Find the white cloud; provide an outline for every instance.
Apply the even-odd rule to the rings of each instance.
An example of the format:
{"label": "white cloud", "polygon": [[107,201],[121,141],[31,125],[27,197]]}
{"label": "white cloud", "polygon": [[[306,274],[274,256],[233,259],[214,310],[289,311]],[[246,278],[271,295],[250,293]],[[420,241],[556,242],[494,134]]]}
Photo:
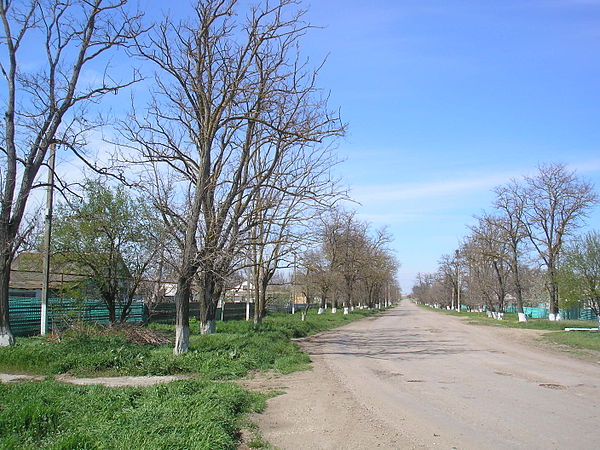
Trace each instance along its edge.
{"label": "white cloud", "polygon": [[376,201],[395,201],[440,199],[450,197],[454,197],[460,194],[472,192],[479,192],[483,190],[489,190],[495,186],[509,181],[516,174],[512,173],[499,173],[469,178],[465,177],[440,181],[428,181],[420,183],[407,183],[376,185],[363,185],[352,189],[352,197],[364,205]]}

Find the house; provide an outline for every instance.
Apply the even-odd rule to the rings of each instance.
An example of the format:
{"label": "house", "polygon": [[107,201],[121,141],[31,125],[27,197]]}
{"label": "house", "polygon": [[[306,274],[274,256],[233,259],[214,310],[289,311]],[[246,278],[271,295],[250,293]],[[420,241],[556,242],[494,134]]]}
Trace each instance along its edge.
{"label": "house", "polygon": [[[44,283],[43,274],[43,254],[38,252],[24,252],[16,256],[12,264],[9,285],[9,297],[21,297],[40,298],[42,289]],[[60,294],[75,284],[80,283],[84,280],[89,280],[90,276],[83,273],[71,264],[62,263],[58,264],[51,260],[49,282],[50,296],[60,296]]]}

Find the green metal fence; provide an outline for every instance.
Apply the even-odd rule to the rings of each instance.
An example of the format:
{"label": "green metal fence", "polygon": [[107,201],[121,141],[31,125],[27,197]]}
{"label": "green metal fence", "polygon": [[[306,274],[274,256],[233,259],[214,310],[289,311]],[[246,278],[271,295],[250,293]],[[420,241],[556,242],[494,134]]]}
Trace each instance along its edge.
{"label": "green metal fence", "polygon": [[[48,330],[61,329],[76,320],[109,323],[109,315],[108,310],[103,302],[98,300],[81,300],[50,298],[48,302]],[[17,336],[28,336],[40,333],[41,305],[40,298],[11,296],[9,300],[9,318],[13,334]],[[134,301],[131,306],[127,321],[131,323],[145,322],[147,318],[144,302]],[[121,309],[117,307],[117,318],[120,318]]]}
{"label": "green metal fence", "polygon": [[[250,318],[252,318],[254,314],[254,304],[249,304],[249,306],[245,303],[225,303],[225,309],[217,308],[216,313],[216,319],[225,321],[232,320],[245,320],[248,312]],[[175,324],[175,303],[164,303],[155,306],[149,314],[148,321],[151,323]],[[199,317],[199,306],[197,302],[192,302],[190,305],[190,317]]]}
{"label": "green metal fence", "polygon": [[[572,308],[568,309],[560,309],[561,318],[567,320],[597,320],[598,318],[596,314],[589,308]],[[523,309],[525,314],[531,318],[548,318],[550,309],[541,307],[524,307]],[[517,309],[516,306],[504,308],[506,313],[517,313]]]}

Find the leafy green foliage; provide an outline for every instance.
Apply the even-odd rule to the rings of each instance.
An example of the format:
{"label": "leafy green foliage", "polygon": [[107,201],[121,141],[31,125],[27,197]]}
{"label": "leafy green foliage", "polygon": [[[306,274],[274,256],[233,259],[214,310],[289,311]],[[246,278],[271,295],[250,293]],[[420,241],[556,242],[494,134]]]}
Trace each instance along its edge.
{"label": "leafy green foliage", "polygon": [[21,383],[13,385],[0,385],[0,449],[35,449],[42,448],[65,449],[81,448],[96,449],[126,449],[133,448],[156,449],[181,449],[236,449],[235,432],[239,426],[240,416],[244,413],[264,408],[264,396],[245,391],[233,384],[215,383],[196,381],[182,381],[146,388],[106,388],[98,386],[70,386],[48,380],[40,383]]}
{"label": "leafy green foliage", "polygon": [[562,307],[586,306],[590,307],[597,313],[600,309],[600,234],[596,232],[591,232],[573,241],[564,253],[559,276],[559,283]]}
{"label": "leafy green foliage", "polygon": [[76,298],[95,297],[100,296],[109,310],[112,321],[117,320],[115,312],[116,305],[120,302],[130,303],[139,279],[147,268],[153,254],[152,246],[156,241],[153,235],[157,228],[143,204],[133,199],[121,186],[112,188],[99,181],[87,181],[84,186],[83,201],[72,199],[69,204],[58,205],[53,234],[53,243],[54,247],[53,266],[64,271],[81,275],[80,279],[67,285],[68,289],[63,295]]}

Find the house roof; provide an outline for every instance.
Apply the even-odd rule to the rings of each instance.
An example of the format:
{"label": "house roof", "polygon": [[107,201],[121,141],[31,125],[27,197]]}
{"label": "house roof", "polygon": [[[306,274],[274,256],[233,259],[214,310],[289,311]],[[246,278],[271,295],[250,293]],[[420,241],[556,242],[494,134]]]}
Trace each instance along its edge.
{"label": "house roof", "polygon": [[[14,289],[23,289],[30,290],[41,289],[43,285],[43,275],[42,271],[43,257],[42,253],[36,252],[25,252],[18,255],[12,263],[9,284],[9,288]],[[51,260],[50,269],[50,288],[57,289],[62,287],[66,283],[87,279],[91,276],[85,274],[86,270],[71,263],[62,263],[58,264]]]}

